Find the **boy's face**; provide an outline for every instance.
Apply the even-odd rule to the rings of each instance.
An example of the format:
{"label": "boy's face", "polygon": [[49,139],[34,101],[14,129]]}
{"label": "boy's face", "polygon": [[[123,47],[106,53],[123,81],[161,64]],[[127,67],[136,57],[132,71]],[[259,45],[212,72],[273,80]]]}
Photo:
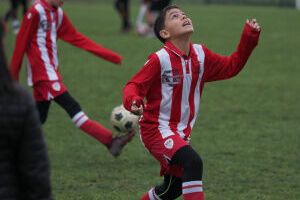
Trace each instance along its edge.
{"label": "boy's face", "polygon": [[183,11],[177,8],[174,8],[167,11],[165,18],[165,28],[160,32],[162,37],[165,39],[176,38],[177,36],[190,35],[194,32],[192,21],[187,17]]}
{"label": "boy's face", "polygon": [[48,2],[52,7],[57,8],[63,5],[64,4],[66,0],[48,0]]}

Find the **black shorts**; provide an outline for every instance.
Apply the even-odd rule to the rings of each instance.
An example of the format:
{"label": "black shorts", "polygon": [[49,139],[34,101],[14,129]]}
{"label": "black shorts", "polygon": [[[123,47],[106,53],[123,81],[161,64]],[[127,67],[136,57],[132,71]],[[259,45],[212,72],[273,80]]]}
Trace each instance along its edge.
{"label": "black shorts", "polygon": [[145,2],[149,2],[150,4],[150,10],[153,11],[160,11],[164,9],[164,8],[170,4],[171,0],[144,0]]}
{"label": "black shorts", "polygon": [[17,9],[20,3],[25,7],[27,6],[27,0],[10,0],[11,4],[11,6],[13,9]]}

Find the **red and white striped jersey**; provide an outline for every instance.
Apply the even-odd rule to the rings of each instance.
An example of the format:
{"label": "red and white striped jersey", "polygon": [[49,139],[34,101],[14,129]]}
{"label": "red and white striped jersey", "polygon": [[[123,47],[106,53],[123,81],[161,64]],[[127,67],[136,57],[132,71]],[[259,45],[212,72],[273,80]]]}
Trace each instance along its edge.
{"label": "red and white striped jersey", "polygon": [[38,0],[25,15],[17,37],[14,51],[10,67],[11,73],[14,79],[18,81],[19,73],[25,52],[27,55],[27,74],[28,84],[32,85],[40,81],[46,81],[61,80],[61,77],[58,71],[58,64],[57,39],[59,38],[73,45],[86,50],[96,55],[114,63],[120,63],[122,59],[118,54],[106,49],[87,38],[77,31],[61,8],[54,8],[44,0]]}
{"label": "red and white striped jersey", "polygon": [[236,51],[229,57],[223,57],[212,52],[203,45],[197,44],[190,44],[190,51],[189,56],[186,56],[173,45],[167,41],[163,48],[150,56],[143,68],[127,83],[123,90],[123,103],[126,109],[130,110],[131,106],[133,100],[139,101],[146,98],[143,114],[140,121],[140,129],[143,142],[152,142],[178,133],[184,139],[189,140],[191,131],[195,123],[199,110],[201,93],[205,82],[227,79],[234,76],[240,72],[258,41],[259,33],[255,32],[250,26],[246,24],[240,42]]}

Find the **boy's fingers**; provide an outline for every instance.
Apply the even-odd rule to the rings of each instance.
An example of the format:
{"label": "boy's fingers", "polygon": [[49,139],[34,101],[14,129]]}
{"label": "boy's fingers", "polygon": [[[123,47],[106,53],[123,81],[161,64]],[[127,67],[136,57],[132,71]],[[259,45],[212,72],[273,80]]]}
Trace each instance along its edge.
{"label": "boy's fingers", "polygon": [[134,114],[139,115],[141,115],[143,111],[143,107],[141,104],[139,107],[135,105],[132,105],[131,110]]}
{"label": "boy's fingers", "polygon": [[134,113],[141,113],[143,109],[143,107],[141,104],[138,108],[136,101],[133,101],[131,108],[131,111]]}
{"label": "boy's fingers", "polygon": [[143,111],[140,109],[134,109],[130,111],[132,112],[132,113],[136,115],[141,115]]}
{"label": "boy's fingers", "polygon": [[132,111],[135,111],[139,108],[135,105],[132,105],[131,108]]}
{"label": "boy's fingers", "polygon": [[137,105],[135,106],[140,107],[141,104],[143,107],[143,101],[139,99],[135,99],[132,101],[132,105]]}
{"label": "boy's fingers", "polygon": [[257,23],[256,22],[253,26],[253,27],[256,31],[260,31],[261,30],[261,26]]}

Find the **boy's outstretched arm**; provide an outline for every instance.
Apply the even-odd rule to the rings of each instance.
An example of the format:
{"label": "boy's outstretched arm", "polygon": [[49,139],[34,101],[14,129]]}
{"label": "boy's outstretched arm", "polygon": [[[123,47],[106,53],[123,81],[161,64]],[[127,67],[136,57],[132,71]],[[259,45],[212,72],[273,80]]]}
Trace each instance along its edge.
{"label": "boy's outstretched arm", "polygon": [[155,79],[160,79],[160,66],[159,61],[156,55],[157,54],[152,54],[144,66],[126,85],[123,89],[123,104],[126,109],[137,115],[141,115],[142,114],[144,105],[143,102],[144,97],[146,96],[151,86],[154,81],[160,81]]}
{"label": "boy's outstretched arm", "polygon": [[254,49],[258,43],[259,35],[260,35],[261,27],[257,22],[256,19],[250,20],[247,19],[244,29],[242,33],[241,39],[236,51],[229,57],[224,57],[214,53],[204,46],[203,47],[205,54],[205,65],[204,76],[206,82],[219,80],[231,78],[239,73],[245,65],[249,57]]}
{"label": "boy's outstretched arm", "polygon": [[39,20],[39,16],[37,12],[31,11],[30,10],[23,18],[23,20],[18,34],[16,38],[14,51],[12,57],[10,65],[10,70],[12,77],[15,81],[19,81],[19,74],[22,64],[23,59],[27,46],[31,39],[33,35],[34,31],[38,30],[37,29],[38,24]]}
{"label": "boy's outstretched arm", "polygon": [[112,51],[105,48],[91,40],[77,31],[70,21],[65,13],[63,13],[63,19],[58,31],[58,37],[67,42],[82,49],[86,50],[108,61],[112,62],[116,64],[120,64],[122,60],[122,57],[118,54]]}

